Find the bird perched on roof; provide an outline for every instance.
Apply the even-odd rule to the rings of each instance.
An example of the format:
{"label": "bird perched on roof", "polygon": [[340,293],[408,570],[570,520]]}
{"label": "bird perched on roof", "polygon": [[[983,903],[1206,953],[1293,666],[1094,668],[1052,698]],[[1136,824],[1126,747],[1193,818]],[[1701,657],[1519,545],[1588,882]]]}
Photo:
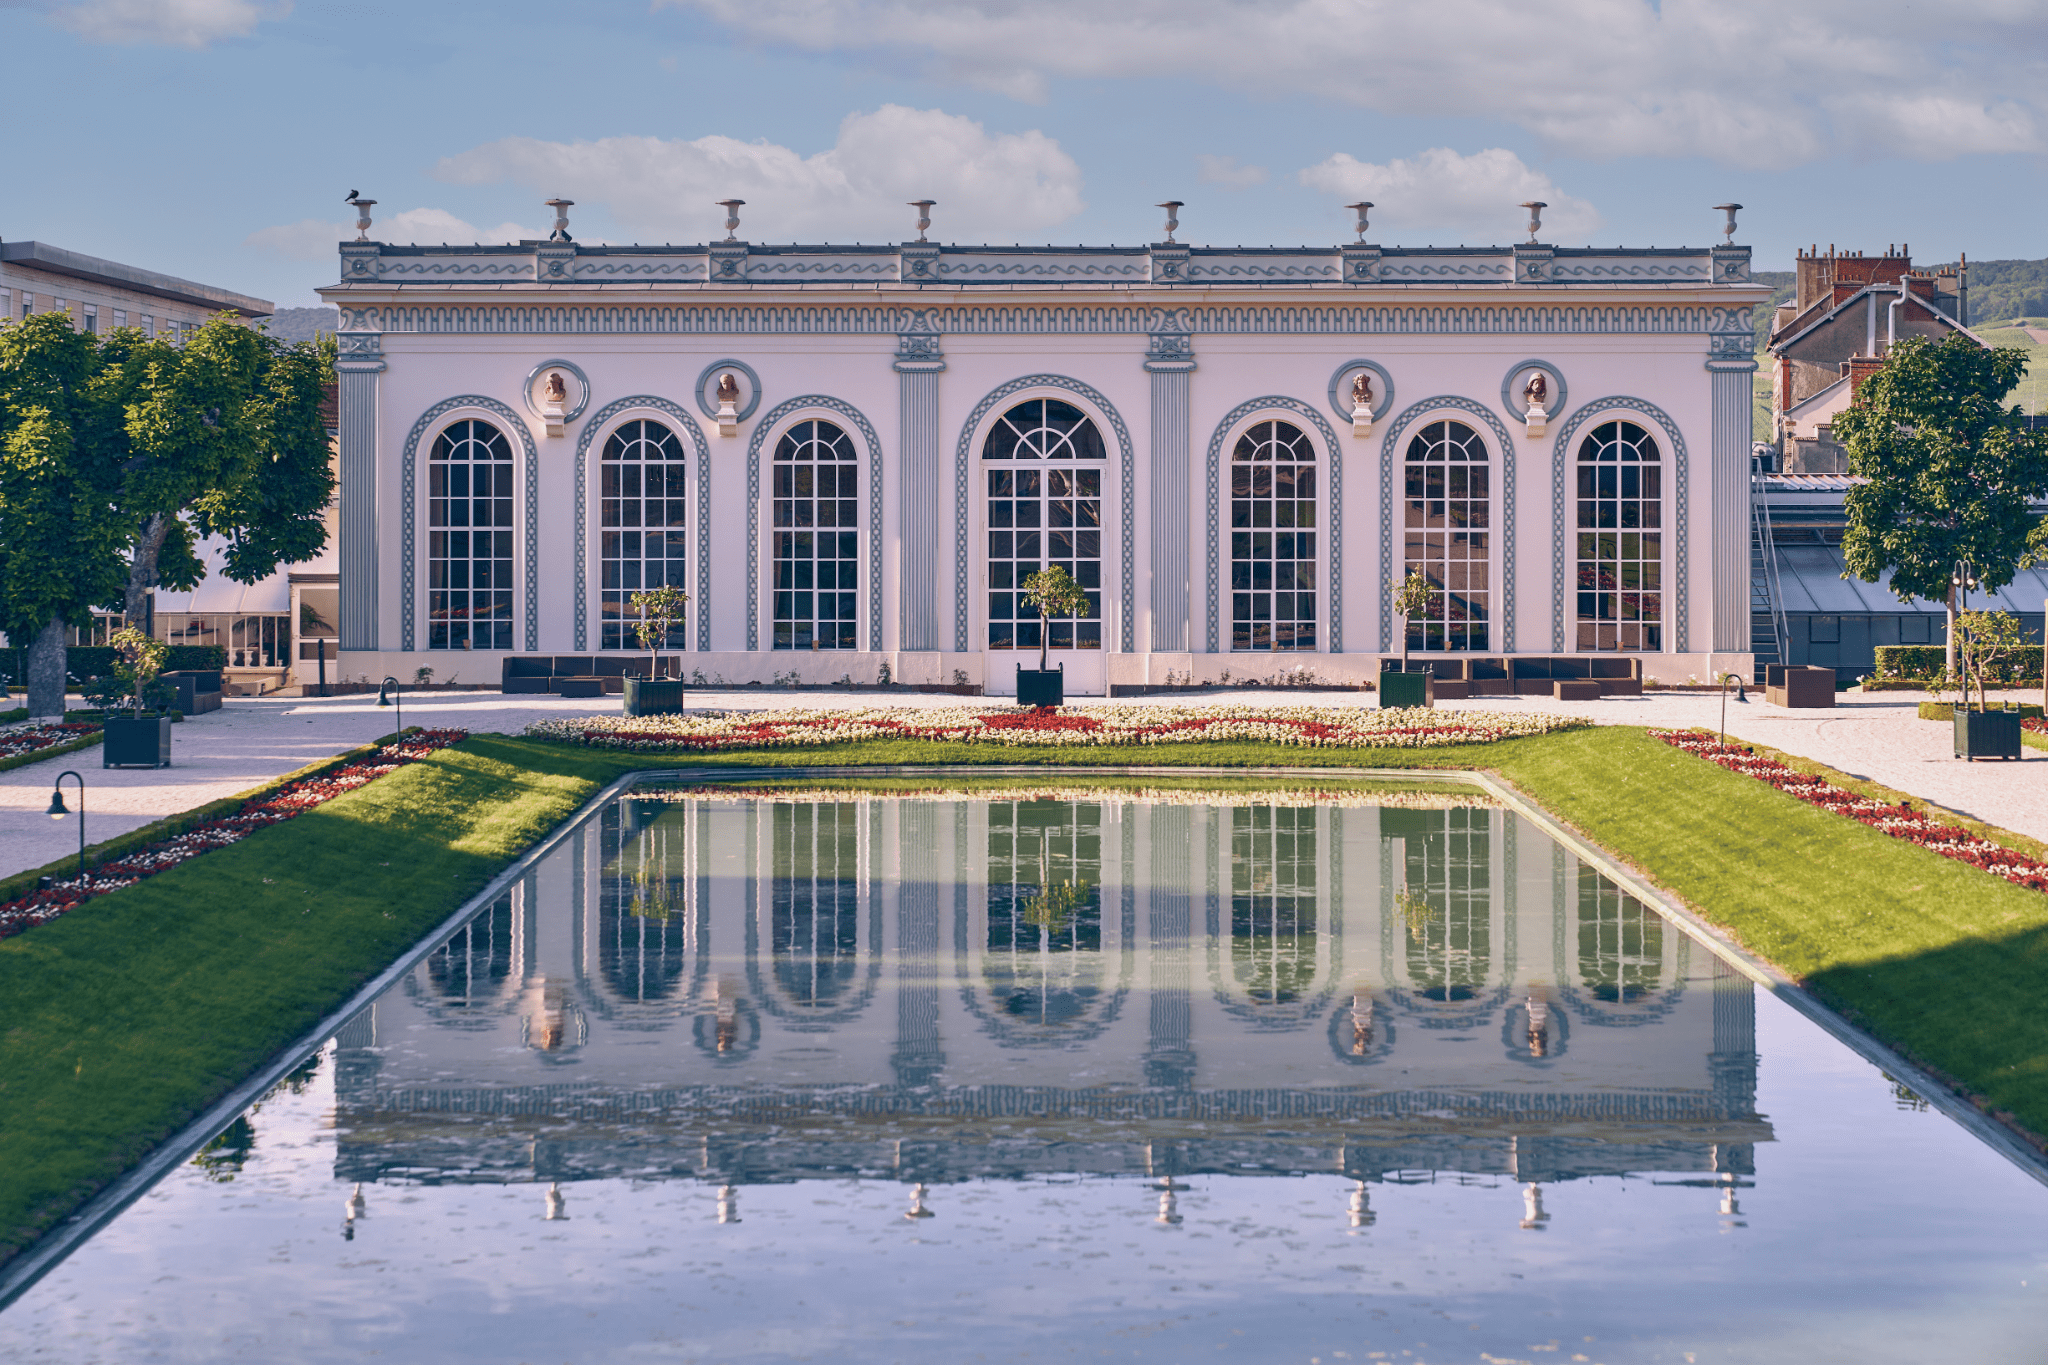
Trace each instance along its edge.
{"label": "bird perched on roof", "polygon": [[344,202],[353,204],[358,201],[358,191],[352,188]]}

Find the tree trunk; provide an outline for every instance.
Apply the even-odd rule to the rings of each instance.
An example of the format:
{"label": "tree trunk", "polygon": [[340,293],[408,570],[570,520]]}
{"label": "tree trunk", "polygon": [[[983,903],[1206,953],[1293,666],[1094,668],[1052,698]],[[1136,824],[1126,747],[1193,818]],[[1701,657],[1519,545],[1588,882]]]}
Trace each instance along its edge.
{"label": "tree trunk", "polygon": [[1049,617],[1041,611],[1041,648],[1040,671],[1046,671],[1048,667],[1047,651],[1049,644]]}
{"label": "tree trunk", "polygon": [[1404,614],[1400,619],[1399,625],[1401,645],[1401,671],[1405,674],[1408,664],[1408,654],[1409,648],[1408,635],[1409,617]]}
{"label": "tree trunk", "polygon": [[27,650],[28,710],[32,718],[55,718],[61,721],[65,711],[66,655],[65,637],[66,624],[62,617],[55,617],[34,637]]}
{"label": "tree trunk", "polygon": [[135,543],[124,598],[124,612],[127,623],[154,636],[150,607],[150,593],[156,585],[158,556],[170,530],[170,518],[160,514],[153,514],[144,521]]}

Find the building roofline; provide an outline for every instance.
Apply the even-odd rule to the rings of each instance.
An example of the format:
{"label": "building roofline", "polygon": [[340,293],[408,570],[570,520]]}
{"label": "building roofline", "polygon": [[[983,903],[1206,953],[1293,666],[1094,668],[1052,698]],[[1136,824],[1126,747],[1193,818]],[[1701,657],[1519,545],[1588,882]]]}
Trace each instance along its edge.
{"label": "building roofline", "polygon": [[[1780,337],[1773,337],[1767,344],[1767,350],[1773,354],[1805,337],[1819,327],[1829,322],[1860,300],[1870,295],[1889,297],[1900,294],[1901,287],[1895,282],[1867,284],[1840,302],[1823,310],[1810,322]],[[1983,347],[1990,350],[1990,344],[1951,314],[1943,310],[1926,297],[1907,291],[1907,302],[1922,307],[1937,321],[1969,337]]]}
{"label": "building roofline", "polygon": [[133,291],[187,305],[216,310],[231,311],[250,318],[273,316],[276,306],[270,301],[79,253],[31,240],[0,243],[0,262]]}

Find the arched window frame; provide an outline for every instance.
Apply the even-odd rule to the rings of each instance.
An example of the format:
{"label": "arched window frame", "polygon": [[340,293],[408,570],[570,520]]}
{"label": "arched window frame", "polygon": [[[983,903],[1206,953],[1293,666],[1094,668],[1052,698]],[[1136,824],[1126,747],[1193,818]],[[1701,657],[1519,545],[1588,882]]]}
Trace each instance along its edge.
{"label": "arched window frame", "polygon": [[[1597,409],[1576,426],[1562,453],[1566,489],[1562,520],[1566,544],[1565,621],[1568,647],[1572,653],[1605,654],[1658,653],[1673,650],[1681,591],[1676,570],[1683,528],[1678,519],[1678,454],[1657,414],[1620,407]],[[1632,563],[1654,562],[1658,566],[1659,617],[1656,643],[1619,644],[1586,644],[1586,627],[1604,624],[1603,618],[1582,619],[1581,566],[1580,535],[1612,528],[1619,536],[1642,528],[1580,527],[1582,453],[1600,434],[1620,423],[1637,428],[1656,452],[1659,553],[1653,562],[1638,556]],[[1619,639],[1624,624],[1617,613],[1614,622]],[[1639,470],[1650,462],[1636,461],[1630,462]],[[1617,596],[1624,590],[1617,581]]]}
{"label": "arched window frame", "polygon": [[419,648],[417,623],[427,604],[426,576],[429,465],[433,442],[441,431],[461,420],[478,418],[496,426],[509,440],[516,439],[523,476],[516,481],[514,599],[516,616],[523,619],[523,642],[515,646],[531,653],[539,649],[538,602],[532,588],[538,569],[538,453],[529,424],[506,404],[484,395],[467,394],[438,401],[419,416],[408,433],[400,455],[400,651],[412,652]]}
{"label": "arched window frame", "polygon": [[[1085,462],[1101,470],[1100,583],[1089,590],[1098,599],[1099,649],[1105,653],[1121,649],[1119,620],[1129,608],[1125,564],[1131,555],[1129,494],[1125,485],[1129,461],[1128,435],[1119,419],[1089,390],[1028,383],[1000,395],[967,432],[965,494],[971,543],[967,557],[973,590],[969,621],[969,646],[977,652],[990,650],[990,593],[1017,589],[996,589],[992,584],[990,540],[990,526],[988,470],[1005,466],[1017,469],[1021,462],[986,458],[988,443],[1008,414],[1025,404],[1038,401],[1061,402],[1079,411],[1093,426],[1102,450],[1101,460]],[[1014,648],[1021,655],[1026,648],[1021,643]],[[1031,461],[1041,469],[1046,461]]]}
{"label": "arched window frame", "polygon": [[[424,648],[430,652],[458,654],[513,651],[518,648],[516,625],[525,585],[520,570],[522,500],[519,487],[520,429],[496,413],[458,410],[434,426],[420,446],[419,490],[422,540],[419,554],[427,628]],[[492,509],[492,554],[478,558],[474,544],[475,472],[481,466],[496,470],[491,501],[505,506]],[[483,463],[471,457],[459,462],[437,459],[444,442],[476,443],[478,426],[491,431],[485,447],[503,449],[504,458]],[[504,595],[504,617],[492,617],[488,643],[478,644],[473,594],[484,591]],[[445,634],[437,635],[437,600],[441,593],[464,593],[464,626],[458,631],[453,615],[447,619]],[[459,465],[465,467],[464,495],[452,494],[453,482],[437,486],[436,473]],[[461,526],[436,520],[455,501],[467,502]],[[477,566],[491,564],[492,584],[487,588],[476,587]],[[453,538],[459,534],[465,541],[465,554],[454,554]],[[507,579],[502,589],[495,580],[500,573]],[[443,564],[445,579],[438,579],[436,569]],[[506,481],[502,491],[495,484],[499,477]]]}
{"label": "arched window frame", "polygon": [[[1506,543],[1511,536],[1508,514],[1510,496],[1508,463],[1513,455],[1492,421],[1475,420],[1476,410],[1428,403],[1405,412],[1399,430],[1388,434],[1393,447],[1388,471],[1391,543],[1388,578],[1395,582],[1405,578],[1409,567],[1407,551],[1407,457],[1414,441],[1432,427],[1445,422],[1456,423],[1471,431],[1486,454],[1485,467],[1488,471],[1487,579],[1488,607],[1486,644],[1483,648],[1429,650],[1426,643],[1422,652],[1451,655],[1512,653],[1509,613],[1514,601],[1507,575]],[[1392,619],[1389,640],[1395,649],[1400,647],[1401,620]]]}
{"label": "arched window frame", "polygon": [[[822,650],[841,653],[861,648],[861,596],[869,584],[864,532],[869,518],[869,494],[855,430],[837,416],[812,412],[785,422],[765,445],[762,476],[766,545],[768,647],[774,651]],[[783,537],[831,534],[840,540],[834,555],[820,556],[815,551],[805,559],[784,558]],[[813,449],[819,442],[850,457],[835,461],[781,459],[784,444]],[[816,595],[829,591],[853,599],[853,616],[820,615]],[[853,583],[824,586],[821,565],[853,569]],[[810,597],[809,611],[792,615],[783,610],[789,592]],[[816,632],[820,619],[840,624],[831,642],[820,641]],[[835,471],[835,487],[830,498],[823,497],[820,469]],[[852,555],[845,554],[845,536],[853,535]],[[814,482],[803,481],[799,471],[808,467]],[[783,474],[790,474],[792,489],[783,489]],[[851,479],[851,496],[840,485]],[[822,524],[827,511],[832,513],[829,526]],[[795,514],[785,526],[784,513]],[[801,574],[807,563],[813,575]]]}
{"label": "arched window frame", "polygon": [[984,394],[960,427],[953,457],[954,501],[953,629],[955,652],[979,652],[986,637],[986,602],[977,605],[977,593],[985,592],[985,545],[975,548],[985,532],[982,516],[975,511],[983,496],[974,477],[986,433],[1000,413],[1030,397],[1056,397],[1075,403],[1096,420],[1114,456],[1117,537],[1115,567],[1109,573],[1115,597],[1114,650],[1127,653],[1135,651],[1135,558],[1137,550],[1133,490],[1136,479],[1136,454],[1130,431],[1115,404],[1097,389],[1070,376],[1041,373],[1015,377]]}
{"label": "arched window frame", "polygon": [[[622,630],[617,643],[606,640],[605,595],[609,591],[605,534],[615,528],[605,525],[605,470],[612,462],[605,458],[613,440],[635,423],[653,423],[667,430],[676,447],[677,457],[664,463],[681,472],[684,493],[683,554],[684,578],[674,584],[692,593],[685,621],[663,647],[664,653],[687,650],[703,606],[699,587],[702,541],[699,511],[704,497],[698,485],[703,462],[696,458],[693,426],[667,412],[631,408],[607,413],[604,420],[592,428],[588,444],[586,486],[590,568],[595,574],[595,589],[588,594],[598,622],[594,645],[597,650],[640,651],[639,645],[630,628],[635,617],[629,608],[621,614]],[[642,581],[640,588],[659,586]]]}
{"label": "arched window frame", "polygon": [[758,420],[748,446],[747,492],[747,650],[762,650],[762,618],[769,619],[772,644],[774,554],[773,550],[772,464],[774,452],[786,432],[805,420],[826,420],[854,437],[859,455],[861,498],[861,578],[858,638],[861,648],[872,653],[882,649],[882,463],[880,439],[867,416],[849,402],[827,395],[807,394],[781,402]]}
{"label": "arched window frame", "polygon": [[[1219,580],[1211,619],[1220,624],[1224,653],[1323,653],[1337,650],[1335,611],[1342,598],[1335,580],[1342,550],[1336,541],[1336,448],[1328,426],[1311,407],[1247,406],[1224,430],[1211,471],[1216,484],[1212,497],[1222,527],[1216,570]],[[1293,428],[1309,446],[1315,470],[1315,550],[1309,562],[1314,565],[1315,614],[1311,645],[1290,649],[1240,649],[1236,642],[1236,531],[1233,503],[1235,454],[1241,442],[1265,424],[1278,422]]]}

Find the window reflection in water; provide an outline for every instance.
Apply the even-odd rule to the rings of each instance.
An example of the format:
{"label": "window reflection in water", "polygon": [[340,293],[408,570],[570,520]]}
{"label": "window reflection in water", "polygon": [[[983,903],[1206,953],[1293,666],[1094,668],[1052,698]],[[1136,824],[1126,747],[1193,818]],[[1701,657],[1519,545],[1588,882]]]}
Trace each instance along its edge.
{"label": "window reflection in water", "polygon": [[1013,1019],[1048,1028],[1081,1020],[1098,1001],[1103,991],[1101,875],[1102,806],[1051,801],[999,802],[989,809],[987,940],[983,974],[996,1008]]}
{"label": "window reflection in water", "polygon": [[1231,866],[1230,955],[1233,982],[1246,1000],[1259,1007],[1297,1003],[1313,991],[1318,970],[1317,933],[1317,809],[1313,807],[1254,807],[1231,810]]}
{"label": "window reflection in water", "polygon": [[845,1003],[860,970],[860,808],[853,804],[781,804],[771,807],[775,877],[770,891],[769,934],[773,978],[786,1003],[806,1010],[831,1010]]}
{"label": "window reflection in water", "polygon": [[678,990],[693,958],[694,905],[689,875],[689,828],[681,813],[651,803],[620,804],[605,812],[601,825],[601,848],[606,872],[599,892],[598,970],[615,1004],[644,1005],[665,1001]]}
{"label": "window reflection in water", "polygon": [[1399,821],[1383,821],[1383,828],[1400,827],[1406,836],[1391,841],[1399,861],[1394,874],[1406,897],[1397,897],[1405,931],[1407,977],[1416,997],[1442,1003],[1470,1002],[1484,993],[1493,974],[1491,812],[1467,807],[1444,811],[1401,811]]}
{"label": "window reflection in water", "polygon": [[1581,984],[1593,1000],[1611,1004],[1641,1004],[1661,986],[1665,955],[1665,926],[1662,918],[1584,865],[1577,868],[1576,915],[1578,953],[1577,966]]}
{"label": "window reflection in water", "polygon": [[[423,966],[434,1002],[443,1009],[457,1013],[477,1011],[497,1002],[514,968],[516,921],[510,892],[470,921],[430,955]],[[487,1026],[487,1020],[477,1019],[476,1026]]]}

